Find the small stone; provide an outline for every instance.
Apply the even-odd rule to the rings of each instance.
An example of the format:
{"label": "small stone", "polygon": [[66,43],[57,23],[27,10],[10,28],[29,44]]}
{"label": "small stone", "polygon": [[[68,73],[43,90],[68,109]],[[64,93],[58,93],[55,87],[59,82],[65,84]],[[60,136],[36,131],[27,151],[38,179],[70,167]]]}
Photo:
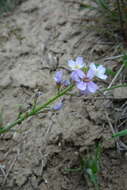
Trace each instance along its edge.
{"label": "small stone", "polygon": [[28,176],[32,175],[31,174],[31,170],[30,169],[26,169],[24,168],[20,170],[19,169],[18,173],[15,173],[14,177],[15,175],[15,178],[16,184],[20,187],[25,183],[28,178]]}

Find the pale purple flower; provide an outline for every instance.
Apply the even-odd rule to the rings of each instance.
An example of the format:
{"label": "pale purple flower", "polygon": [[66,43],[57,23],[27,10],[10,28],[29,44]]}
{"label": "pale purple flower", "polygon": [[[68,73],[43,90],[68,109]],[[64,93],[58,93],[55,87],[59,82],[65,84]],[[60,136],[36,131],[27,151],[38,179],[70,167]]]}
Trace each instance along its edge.
{"label": "pale purple flower", "polygon": [[76,83],[77,88],[81,91],[88,94],[89,93],[95,93],[98,88],[98,87],[92,80],[95,75],[95,72],[91,69],[89,69],[87,73],[85,73],[81,70],[77,70],[73,72],[71,78],[72,76],[72,81],[73,79]]}
{"label": "pale purple flower", "polygon": [[72,70],[83,69],[81,68],[85,67],[85,64],[83,60],[83,57],[80,56],[76,58],[76,61],[70,60],[68,61],[68,65],[71,69]]}
{"label": "pale purple flower", "polygon": [[61,84],[63,79],[63,72],[61,71],[57,71],[55,75],[54,80],[55,80],[57,84]]}
{"label": "pale purple flower", "polygon": [[106,80],[107,76],[106,74],[105,76],[105,71],[106,71],[105,67],[101,65],[97,66],[93,63],[90,64],[90,69],[91,69],[95,72],[95,76],[101,79]]}
{"label": "pale purple flower", "polygon": [[56,111],[60,110],[63,106],[63,102],[58,102],[60,103],[56,103],[53,107],[52,109],[55,111]]}

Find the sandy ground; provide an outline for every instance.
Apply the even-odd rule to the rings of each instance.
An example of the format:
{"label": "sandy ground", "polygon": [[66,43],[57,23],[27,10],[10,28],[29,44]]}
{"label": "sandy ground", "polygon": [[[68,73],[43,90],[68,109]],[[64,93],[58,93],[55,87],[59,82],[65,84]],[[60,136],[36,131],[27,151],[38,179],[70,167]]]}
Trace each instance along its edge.
{"label": "sandy ground", "polygon": [[[112,99],[107,102],[100,98],[90,96],[88,99],[83,97],[65,97],[65,104],[63,109],[58,112],[53,113],[51,112],[34,117],[29,119],[13,129],[17,130],[0,136],[0,189],[3,190],[61,190],[81,190],[94,189],[94,187],[90,186],[85,179],[80,173],[66,173],[63,169],[79,167],[79,154],[82,154],[85,158],[89,150],[93,149],[96,141],[101,139],[103,148],[102,161],[102,167],[100,177],[101,190],[127,190],[127,184],[126,180],[127,174],[127,169],[126,158],[119,155],[116,150],[115,142],[107,140],[112,134],[109,124],[105,115],[105,111],[111,116],[114,112]],[[43,102],[56,93],[55,84],[53,78],[55,71],[62,67],[67,67],[67,60],[74,58],[80,55],[84,57],[87,61],[96,61],[96,63],[101,63],[109,67],[116,62],[104,61],[104,58],[113,54],[111,44],[104,41],[97,35],[95,31],[88,29],[89,24],[88,20],[82,21],[91,14],[87,10],[79,11],[79,4],[72,1],[64,0],[28,0],[20,5],[13,13],[0,19],[0,107],[2,107],[4,112],[4,124],[13,121],[17,116],[18,108],[20,104],[27,108],[30,105],[36,92],[40,91],[43,95],[39,97],[39,102]],[[100,86],[107,86],[110,80],[104,84],[100,82]],[[65,75],[68,75],[65,69],[64,71]]]}

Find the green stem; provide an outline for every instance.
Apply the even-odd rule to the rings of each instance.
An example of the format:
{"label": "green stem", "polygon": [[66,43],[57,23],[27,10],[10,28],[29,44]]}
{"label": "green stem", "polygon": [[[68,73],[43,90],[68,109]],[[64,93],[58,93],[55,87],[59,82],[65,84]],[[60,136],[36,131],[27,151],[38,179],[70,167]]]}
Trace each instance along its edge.
{"label": "green stem", "polygon": [[60,97],[64,95],[65,93],[66,95],[66,92],[70,91],[74,86],[73,84],[69,86],[60,92],[55,96],[51,98],[45,103],[41,105],[38,106],[30,111],[27,112],[22,114],[20,117],[20,118],[9,124],[8,124],[5,126],[1,128],[0,129],[0,134],[4,133],[8,131],[13,127],[18,124],[21,124],[22,122],[23,121],[29,117],[30,117],[37,114],[43,109],[47,107],[48,105],[52,103]]}
{"label": "green stem", "polygon": [[108,91],[112,90],[116,88],[125,87],[127,87],[127,83],[124,84],[113,86],[110,88],[106,88],[101,91],[105,92],[103,91]]}
{"label": "green stem", "polygon": [[[10,129],[18,124],[19,124],[23,123],[21,122],[28,118],[39,113],[42,109],[49,107],[47,106],[49,105],[59,98],[60,97],[64,95],[74,87],[74,85],[72,84],[60,92],[55,96],[54,96],[45,103],[36,107],[30,111],[27,112],[22,114],[18,119],[13,122],[8,124],[5,126],[0,128],[0,134],[4,133],[10,130]],[[127,83],[119,85],[117,85],[110,88],[103,89],[102,91],[108,91],[116,88],[123,87],[127,87]]]}
{"label": "green stem", "polygon": [[127,135],[127,129],[123,130],[112,135],[113,138],[118,137],[124,136]]}

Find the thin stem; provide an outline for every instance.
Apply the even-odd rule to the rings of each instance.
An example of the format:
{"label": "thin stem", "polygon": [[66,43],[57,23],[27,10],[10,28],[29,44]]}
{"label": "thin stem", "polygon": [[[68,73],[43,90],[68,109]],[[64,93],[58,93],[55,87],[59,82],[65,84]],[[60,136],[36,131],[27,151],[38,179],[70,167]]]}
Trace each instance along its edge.
{"label": "thin stem", "polygon": [[[108,87],[110,89],[113,84],[116,80],[119,75],[123,69],[125,65],[123,63],[120,68],[116,74],[111,82]],[[104,92],[104,95],[106,95],[106,92]]]}
{"label": "thin stem", "polygon": [[[32,110],[25,113],[21,114],[19,118],[13,122],[8,124],[5,126],[0,128],[0,134],[4,133],[8,131],[12,128],[18,124],[20,124],[26,119],[34,115],[35,115],[39,114],[41,110],[48,107],[48,105],[49,105],[59,98],[60,97],[64,95],[74,87],[74,85],[72,84],[60,92],[55,96],[54,96],[45,103],[41,105],[37,106],[33,109]],[[116,88],[123,87],[127,87],[127,83],[119,85],[117,85],[110,88],[103,89],[102,91],[105,92],[103,91],[108,91]]]}
{"label": "thin stem", "polygon": [[26,119],[29,117],[34,116],[32,115],[37,115],[41,110],[47,107],[56,100],[60,97],[64,95],[65,93],[66,95],[66,92],[70,91],[74,86],[72,83],[71,85],[64,89],[64,90],[60,92],[55,96],[50,99],[45,103],[41,105],[38,106],[30,111],[27,112],[22,114],[19,118],[20,119],[15,120],[14,122],[10,123],[7,125],[1,128],[0,129],[0,134],[4,133],[11,129],[13,127],[18,124],[20,124]]}
{"label": "thin stem", "polygon": [[124,84],[113,86],[110,88],[106,88],[101,91],[105,92],[103,91],[108,91],[112,90],[116,88],[125,87],[127,87],[127,83]]}
{"label": "thin stem", "polygon": [[127,135],[127,129],[126,129],[124,130],[123,130],[112,135],[112,137],[119,137]]}

